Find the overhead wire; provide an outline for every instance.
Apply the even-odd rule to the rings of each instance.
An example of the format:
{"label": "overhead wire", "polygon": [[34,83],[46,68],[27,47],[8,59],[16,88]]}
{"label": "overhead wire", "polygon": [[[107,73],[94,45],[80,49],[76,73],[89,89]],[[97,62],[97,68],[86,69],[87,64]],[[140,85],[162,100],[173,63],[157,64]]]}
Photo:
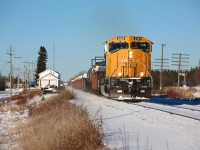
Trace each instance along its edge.
{"label": "overhead wire", "polygon": [[1,69],[0,67],[0,70],[4,70],[5,68],[9,63],[8,61]]}

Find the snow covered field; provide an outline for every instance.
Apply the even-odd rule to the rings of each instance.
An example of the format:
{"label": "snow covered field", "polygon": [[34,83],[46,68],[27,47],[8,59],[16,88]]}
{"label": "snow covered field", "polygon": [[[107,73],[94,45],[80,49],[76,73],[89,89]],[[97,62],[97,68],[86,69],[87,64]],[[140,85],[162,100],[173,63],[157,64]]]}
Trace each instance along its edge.
{"label": "snow covered field", "polygon": [[200,150],[200,121],[198,121],[178,116],[163,112],[129,104],[122,102],[115,101],[111,100],[81,91],[72,89],[69,86],[68,89],[73,90],[77,94],[77,98],[72,101],[76,104],[85,106],[88,110],[92,117],[98,112],[102,114],[104,128],[105,138],[105,143],[112,149],[116,148],[117,149],[156,150]]}
{"label": "snow covered field", "polygon": [[[148,150],[200,150],[200,121],[190,119],[166,113],[151,109],[133,105],[127,103],[115,101],[111,100],[81,91],[73,89],[70,87],[66,87],[70,90],[73,90],[77,95],[76,99],[72,100],[75,104],[85,106],[88,110],[92,117],[99,113],[102,116],[105,136],[105,144],[113,149]],[[28,117],[28,112],[25,108],[24,112],[20,112],[4,111],[0,112],[0,135],[5,135],[0,137],[0,149],[12,149],[15,144],[10,138],[9,134],[15,132],[11,132],[13,128],[18,126],[26,121]],[[40,97],[36,97],[30,101],[29,105],[40,103],[42,98]],[[50,95],[45,95],[45,98],[52,96]],[[6,140],[6,144],[2,144],[1,142],[5,142]],[[3,109],[6,110],[6,104]]]}

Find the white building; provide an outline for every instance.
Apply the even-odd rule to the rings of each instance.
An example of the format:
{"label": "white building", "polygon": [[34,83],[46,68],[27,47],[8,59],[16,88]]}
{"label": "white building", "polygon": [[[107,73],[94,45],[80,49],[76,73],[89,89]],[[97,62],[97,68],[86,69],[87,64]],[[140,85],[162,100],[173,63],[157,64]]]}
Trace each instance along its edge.
{"label": "white building", "polygon": [[38,74],[39,75],[38,84],[40,88],[43,88],[51,85],[55,85],[55,86],[59,87],[61,82],[61,73],[54,71],[50,68],[49,68],[44,71]]}

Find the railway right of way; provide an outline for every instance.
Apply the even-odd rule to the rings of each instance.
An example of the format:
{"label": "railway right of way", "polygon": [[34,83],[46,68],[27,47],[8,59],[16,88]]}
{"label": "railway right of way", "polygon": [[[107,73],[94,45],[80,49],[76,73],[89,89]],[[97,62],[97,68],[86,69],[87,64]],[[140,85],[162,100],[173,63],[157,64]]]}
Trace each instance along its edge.
{"label": "railway right of way", "polygon": [[128,104],[139,106],[146,108],[152,109],[164,112],[169,113],[173,115],[176,115],[188,118],[195,120],[200,121],[200,112],[197,108],[197,110],[193,109],[188,109],[186,106],[186,108],[178,106],[174,106],[173,104],[173,106],[160,104],[151,103],[147,101],[148,102],[143,101],[145,102],[133,103],[128,102],[130,103]]}

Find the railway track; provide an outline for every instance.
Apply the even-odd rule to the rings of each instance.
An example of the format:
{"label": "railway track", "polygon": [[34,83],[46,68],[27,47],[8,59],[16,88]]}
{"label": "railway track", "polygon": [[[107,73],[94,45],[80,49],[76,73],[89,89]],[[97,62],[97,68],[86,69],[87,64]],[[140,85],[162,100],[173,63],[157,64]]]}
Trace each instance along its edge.
{"label": "railway track", "polygon": [[143,107],[146,108],[152,109],[168,113],[175,115],[176,115],[192,119],[200,121],[200,111],[197,107],[197,110],[196,108],[192,108],[184,107],[177,105],[178,106],[164,104],[160,103],[155,103],[154,101],[154,103],[149,101],[145,101],[143,102],[137,103],[133,103],[127,102],[130,104]]}
{"label": "railway track", "polygon": [[193,111],[199,111],[200,113],[200,102],[195,105],[199,105],[199,107],[194,108],[194,106],[191,106],[188,104],[185,105],[187,106],[183,105],[185,106],[180,106],[184,104],[183,103],[175,102],[177,101],[170,100],[164,99],[166,100],[161,99],[161,103],[160,104],[160,100],[155,100],[155,98],[152,102],[151,100],[149,101],[143,101],[146,103],[154,103],[162,105],[166,106],[165,105],[173,107],[185,109]]}

